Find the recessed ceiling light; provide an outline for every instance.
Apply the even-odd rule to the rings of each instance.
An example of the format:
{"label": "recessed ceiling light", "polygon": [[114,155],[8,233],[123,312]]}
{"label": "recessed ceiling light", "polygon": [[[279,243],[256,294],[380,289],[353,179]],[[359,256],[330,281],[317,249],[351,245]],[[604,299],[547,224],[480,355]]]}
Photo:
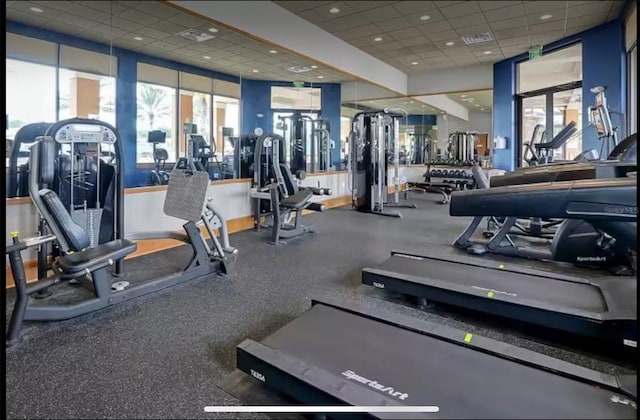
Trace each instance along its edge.
{"label": "recessed ceiling light", "polygon": [[481,112],[482,111],[486,110],[484,108],[480,108]]}
{"label": "recessed ceiling light", "polygon": [[492,53],[492,51],[484,51],[483,53],[484,55],[488,55]]}
{"label": "recessed ceiling light", "polygon": [[420,20],[423,21],[429,20],[430,18],[430,16],[428,15],[422,15],[424,16],[420,16]]}
{"label": "recessed ceiling light", "polygon": [[452,41],[447,42],[445,45],[448,46],[453,46],[454,44],[454,42]]}
{"label": "recessed ceiling light", "polygon": [[209,56],[203,56],[203,58],[209,60],[207,59],[211,59],[211,57]]}
{"label": "recessed ceiling light", "polygon": [[551,16],[553,15],[547,14],[540,16],[540,19],[543,20],[547,20],[553,17]]}
{"label": "recessed ceiling light", "polygon": [[317,69],[319,67],[316,65],[311,65],[310,67],[313,69]]}
{"label": "recessed ceiling light", "polygon": [[321,75],[316,78],[320,79],[323,79],[325,77]]}
{"label": "recessed ceiling light", "polygon": [[462,94],[461,97],[464,98],[467,96],[464,94]]}
{"label": "recessed ceiling light", "polygon": [[219,31],[217,28],[212,27],[208,29],[209,31],[210,32],[215,33]]}
{"label": "recessed ceiling light", "polygon": [[260,71],[256,69],[253,69],[252,71],[253,73],[257,73]]}
{"label": "recessed ceiling light", "polygon": [[270,50],[269,52],[272,54],[276,54],[278,52],[275,50]]}
{"label": "recessed ceiling light", "polygon": [[378,42],[382,41],[382,37],[378,37],[374,38],[374,41]]}
{"label": "recessed ceiling light", "polygon": [[142,37],[136,36],[132,39],[139,41],[142,41],[143,39]]}
{"label": "recessed ceiling light", "polygon": [[419,62],[415,62],[415,61],[410,64],[412,65],[417,65],[418,63]]}
{"label": "recessed ceiling light", "polygon": [[339,13],[340,11],[340,9],[336,7],[334,7],[330,9],[329,8],[329,12],[333,14]]}
{"label": "recessed ceiling light", "polygon": [[474,106],[478,107],[480,105],[476,104]]}
{"label": "recessed ceiling light", "polygon": [[43,9],[36,7],[30,7],[30,10],[37,13],[42,13],[44,12]]}

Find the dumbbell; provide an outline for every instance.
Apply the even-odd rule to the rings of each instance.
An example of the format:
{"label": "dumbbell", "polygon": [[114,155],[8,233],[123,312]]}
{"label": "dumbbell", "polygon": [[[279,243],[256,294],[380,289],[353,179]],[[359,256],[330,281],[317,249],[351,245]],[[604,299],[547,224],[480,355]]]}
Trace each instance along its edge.
{"label": "dumbbell", "polygon": [[432,171],[434,177],[440,177],[442,173],[443,172],[439,169],[436,169]]}
{"label": "dumbbell", "polygon": [[442,169],[441,176],[445,177],[449,176],[449,170],[445,170],[447,169],[443,170]]}
{"label": "dumbbell", "polygon": [[432,169],[429,173],[429,176],[435,177],[436,175],[436,171],[437,171],[436,169]]}

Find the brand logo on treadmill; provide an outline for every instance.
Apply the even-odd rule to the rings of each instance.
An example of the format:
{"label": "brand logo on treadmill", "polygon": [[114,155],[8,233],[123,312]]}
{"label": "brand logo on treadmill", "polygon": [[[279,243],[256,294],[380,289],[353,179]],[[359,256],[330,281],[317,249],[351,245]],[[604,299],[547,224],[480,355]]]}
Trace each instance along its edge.
{"label": "brand logo on treadmill", "polygon": [[352,371],[348,370],[343,372],[342,371],[342,375],[351,380],[364,384],[381,392],[386,393],[393,397],[397,398],[401,400],[405,400],[408,398],[408,394],[397,391],[392,387],[389,387],[381,384],[374,380],[371,380],[356,374]]}
{"label": "brand logo on treadmill", "polygon": [[636,402],[630,400],[625,398],[622,398],[616,395],[612,395],[610,399],[611,402],[624,405],[629,405],[635,409],[637,410],[637,406]]}
{"label": "brand logo on treadmill", "polygon": [[373,282],[372,285],[377,288],[384,289],[385,287],[386,286],[382,283],[378,282]]}
{"label": "brand logo on treadmill", "polygon": [[623,214],[638,214],[638,207],[634,206],[604,206],[606,207],[604,209],[606,213]]}
{"label": "brand logo on treadmill", "polygon": [[262,374],[252,369],[250,369],[251,376],[262,382],[265,382],[265,376]]}
{"label": "brand logo on treadmill", "polygon": [[576,258],[577,262],[605,262],[606,260],[606,256],[577,256]]}

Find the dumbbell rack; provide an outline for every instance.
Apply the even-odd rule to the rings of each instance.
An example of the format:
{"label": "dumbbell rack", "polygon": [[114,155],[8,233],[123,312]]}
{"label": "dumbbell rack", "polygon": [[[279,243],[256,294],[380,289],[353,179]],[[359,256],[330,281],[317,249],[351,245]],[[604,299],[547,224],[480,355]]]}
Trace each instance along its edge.
{"label": "dumbbell rack", "polygon": [[[451,192],[466,189],[474,188],[475,184],[473,179],[470,165],[461,166],[457,165],[433,163],[427,163],[427,169],[425,175],[425,182],[410,184],[414,188],[426,192],[438,193],[442,195],[444,199],[439,203],[444,204],[449,203]],[[447,170],[446,175],[441,175],[436,176],[432,175],[435,169],[441,172]],[[457,171],[451,175],[449,171]]]}

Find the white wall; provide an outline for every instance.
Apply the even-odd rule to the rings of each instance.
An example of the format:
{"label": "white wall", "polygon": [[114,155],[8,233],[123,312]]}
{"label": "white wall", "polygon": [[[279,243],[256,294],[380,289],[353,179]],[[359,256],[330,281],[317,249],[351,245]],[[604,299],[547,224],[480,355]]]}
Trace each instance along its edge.
{"label": "white wall", "polygon": [[407,90],[409,96],[443,93],[493,89],[493,64],[483,64],[478,66],[458,67],[432,70],[424,73],[409,75],[407,81]]}
{"label": "white wall", "polygon": [[492,112],[469,112],[469,131],[476,131],[480,133],[489,133],[488,139],[492,139]]}

